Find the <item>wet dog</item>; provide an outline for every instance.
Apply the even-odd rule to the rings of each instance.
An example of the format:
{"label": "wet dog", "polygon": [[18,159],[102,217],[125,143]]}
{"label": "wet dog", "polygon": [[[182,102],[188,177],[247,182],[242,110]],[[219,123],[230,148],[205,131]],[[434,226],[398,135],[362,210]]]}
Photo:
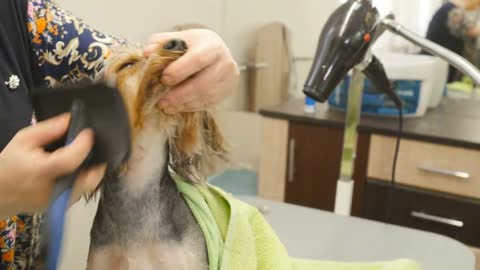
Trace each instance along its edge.
{"label": "wet dog", "polygon": [[127,107],[132,133],[132,146],[130,159],[115,173],[106,177],[102,182],[99,192],[99,204],[91,232],[91,240],[87,270],[154,269],[171,270],[192,269],[208,269],[207,251],[204,236],[193,215],[182,197],[169,173],[169,166],[188,181],[201,185],[219,161],[227,158],[227,146],[211,112],[207,111],[169,115],[157,108],[156,103],[169,89],[160,82],[162,72],[167,65],[182,56],[187,51],[187,46],[183,40],[174,39],[164,44],[153,54],[145,58],[140,48],[125,47],[117,50],[108,58],[104,71],[103,79],[113,84],[119,89]]}

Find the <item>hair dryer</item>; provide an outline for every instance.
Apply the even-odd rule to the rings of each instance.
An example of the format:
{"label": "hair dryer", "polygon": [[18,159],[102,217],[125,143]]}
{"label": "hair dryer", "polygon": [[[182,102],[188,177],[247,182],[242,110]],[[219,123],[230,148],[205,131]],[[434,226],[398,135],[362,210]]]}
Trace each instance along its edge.
{"label": "hair dryer", "polygon": [[308,96],[320,102],[325,102],[337,86],[352,68],[357,67],[370,79],[377,90],[385,92],[399,108],[401,105],[401,101],[394,91],[388,79],[383,66],[377,58],[369,53],[371,45],[378,36],[380,17],[376,8],[371,4],[370,0],[349,0],[336,9],[326,22],[320,37],[316,54],[313,65],[304,87],[304,93]]}
{"label": "hair dryer", "polygon": [[362,86],[357,72],[362,72],[370,79],[376,90],[386,93],[399,109],[399,129],[392,175],[392,186],[394,182],[395,169],[401,135],[402,123],[402,103],[393,88],[386,74],[382,64],[371,52],[372,44],[387,30],[402,37],[434,55],[440,57],[473,79],[476,84],[480,85],[480,72],[475,66],[459,55],[430,41],[413,33],[395,21],[392,14],[384,18],[380,18],[378,11],[372,4],[370,0],[349,0],[337,8],[327,21],[320,36],[314,62],[304,88],[304,94],[320,102],[325,102],[337,86],[353,67],[356,71],[350,86],[349,99],[349,106],[347,106],[347,118],[345,130],[342,163],[345,167],[350,168],[348,172],[341,171],[341,177],[338,182],[335,203],[335,213],[340,214],[350,214],[353,191],[353,184],[351,166],[354,158],[352,154],[356,145],[356,139],[353,144],[346,139],[356,135],[360,114],[361,94]]}

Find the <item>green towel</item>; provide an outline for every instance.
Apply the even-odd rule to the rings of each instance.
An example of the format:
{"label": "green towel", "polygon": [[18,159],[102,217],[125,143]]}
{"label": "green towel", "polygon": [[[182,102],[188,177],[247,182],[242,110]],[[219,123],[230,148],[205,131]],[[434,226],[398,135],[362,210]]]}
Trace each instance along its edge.
{"label": "green towel", "polygon": [[171,169],[171,174],[177,185],[178,189],[186,201],[205,236],[209,262],[209,270],[419,270],[417,264],[408,260],[402,260],[386,263],[346,263],[311,261],[290,258],[287,251],[258,209],[240,201],[210,185],[192,185],[186,182]]}

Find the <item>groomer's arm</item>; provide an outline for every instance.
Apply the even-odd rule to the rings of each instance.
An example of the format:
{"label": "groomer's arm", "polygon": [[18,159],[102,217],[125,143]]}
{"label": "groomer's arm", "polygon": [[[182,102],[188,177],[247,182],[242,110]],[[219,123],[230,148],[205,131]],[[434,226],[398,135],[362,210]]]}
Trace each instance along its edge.
{"label": "groomer's arm", "polygon": [[[56,179],[61,176],[72,172],[77,169],[91,150],[93,143],[93,133],[88,130],[83,131],[71,144],[52,153],[45,152],[42,147],[62,137],[68,128],[69,115],[63,115],[26,128],[18,132],[8,145],[0,154],[0,210],[0,217],[6,217],[22,213],[31,213],[45,209],[49,201]],[[105,167],[101,166],[83,172],[75,184],[73,199],[78,200],[83,193],[93,191],[105,173]]]}
{"label": "groomer's arm", "polygon": [[84,79],[96,79],[103,69],[105,59],[108,57],[113,47],[120,46],[126,41],[120,40],[96,30],[88,25],[84,21],[63,9],[52,0],[29,0],[28,7],[27,26],[29,33],[36,64],[40,68],[41,75],[50,86],[55,86],[61,83],[68,82],[73,82]]}

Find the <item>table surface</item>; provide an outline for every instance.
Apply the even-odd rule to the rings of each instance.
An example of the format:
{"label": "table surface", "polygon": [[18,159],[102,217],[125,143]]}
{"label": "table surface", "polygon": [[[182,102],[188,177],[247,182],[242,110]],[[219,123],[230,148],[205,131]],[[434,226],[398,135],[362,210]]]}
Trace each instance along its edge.
{"label": "table surface", "polygon": [[413,259],[421,265],[422,270],[475,270],[475,258],[473,252],[466,246],[455,240],[436,234],[353,217],[339,216],[332,213],[283,203],[274,202],[252,197],[241,197],[242,200],[254,206],[269,209],[264,214],[266,218],[287,248],[291,256],[298,258],[339,261],[344,262],[369,262],[393,260],[403,258]]}
{"label": "table surface", "polygon": [[[428,110],[424,117],[416,118],[406,118],[404,122],[404,137],[414,139],[476,149],[480,149],[480,101],[475,100],[444,98],[444,99],[438,108]],[[264,116],[299,122],[343,128],[344,126],[345,113],[335,110],[329,109],[326,104],[317,104],[317,111],[314,115],[304,114],[304,100],[299,99],[289,101],[283,104],[269,108],[263,109],[259,112]],[[398,128],[397,118],[373,116],[363,115],[358,128],[360,131],[391,135],[395,135]]]}

